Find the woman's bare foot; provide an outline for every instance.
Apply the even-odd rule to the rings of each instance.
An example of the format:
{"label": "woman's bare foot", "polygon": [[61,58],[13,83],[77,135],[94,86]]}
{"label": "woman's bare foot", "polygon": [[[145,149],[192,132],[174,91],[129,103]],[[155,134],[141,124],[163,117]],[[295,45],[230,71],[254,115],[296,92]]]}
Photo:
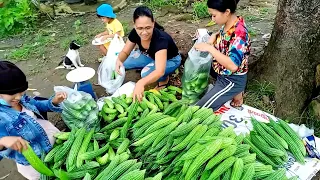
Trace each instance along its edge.
{"label": "woman's bare foot", "polygon": [[169,75],[165,81],[158,82],[158,85],[153,89],[159,90],[163,89],[168,85],[169,81]]}
{"label": "woman's bare foot", "polygon": [[233,107],[241,107],[243,103],[243,98],[244,92],[242,92],[240,93],[234,97],[231,103],[229,104]]}

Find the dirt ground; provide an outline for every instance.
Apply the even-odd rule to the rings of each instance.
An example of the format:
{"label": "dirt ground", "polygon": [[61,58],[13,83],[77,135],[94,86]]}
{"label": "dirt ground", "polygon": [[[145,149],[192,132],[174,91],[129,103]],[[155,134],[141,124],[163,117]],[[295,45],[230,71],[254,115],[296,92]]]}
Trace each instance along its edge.
{"label": "dirt ground", "polygon": [[[98,49],[91,44],[93,37],[98,33],[103,31],[103,25],[94,13],[89,13],[96,8],[81,5],[73,7],[79,9],[89,11],[83,16],[73,16],[59,17],[54,21],[46,20],[40,23],[40,28],[30,35],[26,35],[32,37],[40,34],[45,39],[50,39],[45,43],[37,46],[37,39],[28,37],[19,37],[2,40],[0,40],[0,58],[9,59],[8,56],[13,50],[22,48],[27,44],[33,44],[36,52],[25,58],[15,60],[18,66],[22,68],[27,75],[29,83],[29,88],[35,89],[44,97],[50,97],[53,93],[53,87],[58,85],[69,86],[73,85],[66,80],[65,76],[70,71],[62,69],[55,70],[63,55],[67,53],[66,48],[72,37],[76,37],[84,43],[79,51],[82,63],[97,70],[99,65],[97,60],[100,57]],[[246,18],[246,22],[252,39],[252,53],[251,60],[253,61],[263,53],[263,49],[267,42],[268,33],[271,33],[274,18],[276,10],[276,2],[273,0],[241,0],[238,13]],[[191,15],[180,14],[181,11],[174,7],[166,7],[155,11],[156,20],[165,27],[166,31],[174,38],[180,50],[181,54],[185,57],[192,44],[192,38],[197,28],[204,28],[210,20],[209,18],[200,20],[187,20]],[[15,163],[8,160],[2,160],[0,163],[0,179],[23,179],[19,174],[16,169]],[[132,27],[132,15],[137,4],[131,3],[124,9],[117,14],[118,18],[124,25],[126,32],[130,31]],[[65,126],[61,120],[59,114],[49,113],[49,120],[57,126],[60,130],[64,130]],[[140,78],[140,74],[136,70],[126,72],[126,81],[136,81]],[[98,97],[106,96],[104,89],[98,86],[93,86]],[[172,76],[171,84],[180,85],[179,78],[180,73]],[[220,28],[216,25],[207,28],[211,31],[216,31]],[[97,75],[90,80],[93,83],[97,82]],[[76,20],[80,22],[80,25],[75,25]],[[30,96],[34,93],[29,91]]]}

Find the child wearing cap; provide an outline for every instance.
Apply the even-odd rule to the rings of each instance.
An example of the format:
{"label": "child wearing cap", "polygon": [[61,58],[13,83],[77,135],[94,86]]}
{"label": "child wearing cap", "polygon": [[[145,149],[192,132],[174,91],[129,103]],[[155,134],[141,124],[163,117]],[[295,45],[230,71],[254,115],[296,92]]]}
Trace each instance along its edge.
{"label": "child wearing cap", "polygon": [[[108,4],[101,4],[97,9],[97,15],[106,25],[106,31],[103,32],[95,36],[95,38],[99,38],[102,37],[101,41],[103,41],[109,38],[113,38],[115,34],[117,34],[122,37],[124,36],[124,31],[123,27],[121,23],[116,17],[115,13],[113,12],[113,8]],[[106,43],[98,46],[103,56],[106,56],[108,48],[110,44],[110,41]],[[101,61],[102,58],[98,60],[101,62]]]}
{"label": "child wearing cap", "polygon": [[56,94],[48,100],[38,101],[24,94],[28,87],[28,83],[25,75],[17,66],[10,62],[0,60],[0,138],[0,158],[6,158],[14,160],[17,164],[18,172],[26,178],[30,180],[36,180],[40,178],[40,174],[31,166],[21,153],[22,150],[27,148],[27,142],[39,157],[42,152],[48,153],[50,151],[55,140],[53,135],[59,131],[55,126],[41,116],[40,112],[46,112],[50,111],[61,112],[61,109],[59,105],[66,97],[66,93],[58,93]]}

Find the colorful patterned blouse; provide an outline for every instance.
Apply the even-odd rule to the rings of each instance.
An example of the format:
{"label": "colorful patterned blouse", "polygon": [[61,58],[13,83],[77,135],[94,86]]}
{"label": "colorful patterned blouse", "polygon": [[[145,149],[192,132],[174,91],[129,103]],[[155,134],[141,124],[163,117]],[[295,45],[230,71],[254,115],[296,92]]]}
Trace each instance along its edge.
{"label": "colorful patterned blouse", "polygon": [[242,17],[238,17],[238,19],[232,27],[225,33],[224,32],[224,26],[220,29],[220,33],[217,38],[217,40],[215,46],[220,52],[230,57],[233,62],[238,66],[238,70],[237,71],[233,73],[229,70],[216,61],[213,61],[213,68],[218,74],[223,75],[239,75],[246,74],[248,70],[248,58],[250,54],[250,39],[248,31],[243,18]]}

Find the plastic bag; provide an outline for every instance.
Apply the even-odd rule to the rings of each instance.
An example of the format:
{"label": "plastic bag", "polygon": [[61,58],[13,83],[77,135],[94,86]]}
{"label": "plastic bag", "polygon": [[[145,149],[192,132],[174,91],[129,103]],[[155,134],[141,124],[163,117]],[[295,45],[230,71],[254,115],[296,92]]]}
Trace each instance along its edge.
{"label": "plastic bag", "polygon": [[86,127],[88,129],[94,128],[99,129],[100,129],[100,120],[98,115],[99,111],[97,104],[90,94],[81,91],[77,91],[68,87],[62,86],[55,86],[54,89],[55,92],[65,92],[68,94],[67,99],[62,102],[61,105],[63,110],[62,113],[62,118],[65,123],[70,129]]}
{"label": "plastic bag", "polygon": [[289,126],[298,134],[300,138],[304,138],[310,136],[314,134],[314,129],[310,129],[305,126],[305,124],[298,125],[290,123]]}
{"label": "plastic bag", "polygon": [[[186,100],[190,103],[188,104],[193,104],[197,102],[203,95],[207,89],[211,66],[212,60],[212,55],[208,52],[202,52],[195,50],[193,46],[192,48],[188,53],[188,57],[184,65],[184,71],[182,79],[182,88],[183,90],[182,95],[182,99]],[[211,37],[207,34],[197,39],[195,44],[203,42],[207,42],[207,40]]]}
{"label": "plastic bag", "polygon": [[102,108],[104,104],[104,99],[110,99],[110,101],[112,97],[118,97],[124,94],[126,94],[127,97],[131,97],[134,90],[135,86],[136,83],[131,81],[129,82],[128,82],[124,84],[118,89],[116,91],[112,96],[104,97],[99,98],[97,102],[98,106],[99,106],[99,110],[102,110]]}
{"label": "plastic bag", "polygon": [[122,75],[117,74],[117,72],[115,72],[116,61],[120,52],[121,52],[125,44],[122,38],[123,37],[120,37],[116,34],[110,44],[107,54],[103,59],[102,62],[99,67],[97,72],[98,76],[98,84],[105,88],[107,93],[109,93],[113,94],[122,84],[125,78],[125,71],[124,67],[121,67],[120,70]]}

